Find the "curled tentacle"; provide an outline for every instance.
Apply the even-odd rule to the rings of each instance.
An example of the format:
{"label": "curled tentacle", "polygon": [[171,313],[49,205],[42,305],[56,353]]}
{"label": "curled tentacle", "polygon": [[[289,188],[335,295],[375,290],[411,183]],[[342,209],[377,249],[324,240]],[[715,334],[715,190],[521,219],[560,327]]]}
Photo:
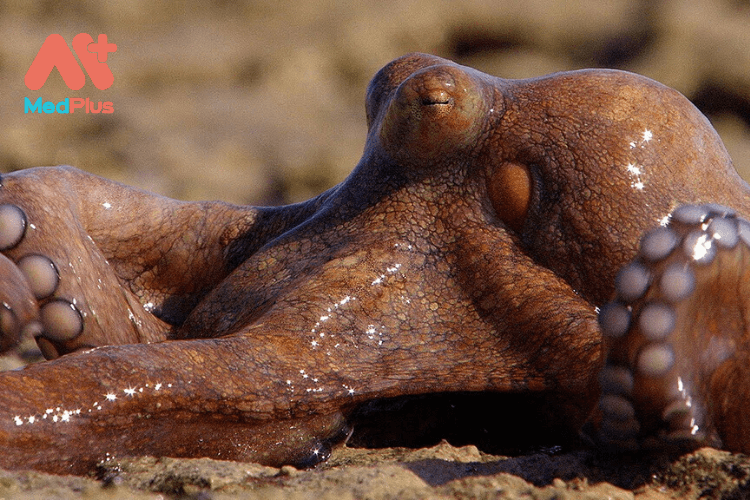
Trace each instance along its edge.
{"label": "curled tentacle", "polygon": [[[4,352],[18,344],[24,336],[34,336],[46,358],[52,359],[69,350],[64,347],[66,343],[70,346],[84,331],[84,319],[80,310],[73,301],[57,296],[61,281],[59,268],[50,257],[37,253],[27,253],[14,261],[5,256],[0,264],[0,275],[3,281],[0,294],[7,295],[0,308],[0,346]],[[7,203],[0,205],[0,250],[5,251],[16,249],[15,254],[23,251],[23,241],[26,236],[29,222],[26,212],[16,205]]]}
{"label": "curled tentacle", "polygon": [[[24,336],[38,334],[41,330],[37,300],[39,293],[43,293],[42,288],[50,283],[40,283],[35,291],[33,283],[29,283],[29,277],[26,271],[4,255],[0,254],[0,352],[5,352],[16,346]],[[1,204],[0,209],[0,251],[7,251],[19,245],[26,233],[28,222],[25,212],[17,206],[12,204]],[[35,270],[37,266],[32,258],[27,263]]]}
{"label": "curled tentacle", "polygon": [[[686,205],[675,210],[668,225],[648,232],[642,239],[638,257],[621,269],[616,281],[616,298],[601,309],[600,324],[609,348],[605,366],[600,374],[601,393],[596,436],[602,444],[628,449],[677,446],[726,445],[740,429],[719,425],[727,414],[743,414],[744,397],[726,384],[717,383],[717,377],[747,355],[750,272],[750,223],[740,218],[730,209],[716,205]],[[737,394],[727,405],[727,390]]]}
{"label": "curled tentacle", "polygon": [[[4,177],[0,193],[4,203],[0,204],[0,250],[6,260],[0,263],[0,277],[3,281],[0,296],[3,306],[0,312],[1,348],[7,350],[18,344],[23,336],[33,335],[46,358],[52,359],[73,351],[109,344],[160,340],[164,338],[165,325],[155,318],[124,283],[82,223],[75,193],[66,182],[78,174],[74,171],[62,170],[53,175],[50,169]],[[40,206],[43,199],[51,206]]]}

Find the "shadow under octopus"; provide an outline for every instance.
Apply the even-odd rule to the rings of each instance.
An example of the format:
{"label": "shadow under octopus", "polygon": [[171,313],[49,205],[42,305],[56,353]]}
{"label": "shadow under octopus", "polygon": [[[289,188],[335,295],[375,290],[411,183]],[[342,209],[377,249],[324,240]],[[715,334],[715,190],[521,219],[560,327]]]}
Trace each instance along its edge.
{"label": "shadow under octopus", "polygon": [[2,175],[0,190],[0,346],[7,351],[31,334],[49,361],[0,375],[0,467],[83,474],[101,461],[129,455],[200,457],[310,466],[328,457],[331,445],[346,439],[369,445],[409,443],[449,436],[481,445],[493,442],[524,446],[540,435],[552,441],[574,440],[583,425],[598,447],[631,449],[706,445],[750,452],[750,366],[748,362],[749,243],[750,189],[738,176],[721,141],[705,117],[680,94],[646,78],[618,70],[583,70],[520,81],[497,78],[434,56],[411,53],[388,64],[371,80],[366,99],[368,134],[362,159],[346,180],[307,202],[281,207],[246,207],[217,202],[184,203],[122,185],[67,167],[35,168]]}

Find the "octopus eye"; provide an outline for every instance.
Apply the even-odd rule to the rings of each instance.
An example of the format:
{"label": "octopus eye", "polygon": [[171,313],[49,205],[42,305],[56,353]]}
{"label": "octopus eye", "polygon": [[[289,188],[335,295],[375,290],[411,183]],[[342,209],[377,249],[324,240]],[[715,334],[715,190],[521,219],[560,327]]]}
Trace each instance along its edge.
{"label": "octopus eye", "polygon": [[515,162],[505,162],[494,169],[490,174],[488,182],[488,190],[492,205],[497,215],[508,227],[517,232],[521,231],[527,216],[531,201],[533,184],[530,171],[527,165]]}
{"label": "octopus eye", "polygon": [[426,106],[441,105],[447,105],[453,103],[453,98],[445,90],[441,89],[436,89],[429,91],[424,95],[423,95],[421,100],[421,104]]}
{"label": "octopus eye", "polygon": [[381,146],[395,160],[403,165],[423,167],[434,161],[447,162],[462,155],[476,144],[489,109],[487,95],[481,82],[459,68],[448,66],[433,66],[414,73],[403,81],[395,91],[382,118],[379,137]]}

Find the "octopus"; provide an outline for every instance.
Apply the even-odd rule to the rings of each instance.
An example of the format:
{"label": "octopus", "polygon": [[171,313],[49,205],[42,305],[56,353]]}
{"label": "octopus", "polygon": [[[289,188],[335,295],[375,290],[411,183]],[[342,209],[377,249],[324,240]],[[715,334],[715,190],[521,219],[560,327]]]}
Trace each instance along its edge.
{"label": "octopus", "polygon": [[524,80],[503,80],[431,55],[410,54],[390,62],[373,77],[366,94],[368,133],[362,159],[345,181],[308,201],[281,207],[237,206],[220,202],[181,202],[113,182],[70,167],[33,168],[2,175],[0,190],[0,344],[6,352],[31,335],[48,361],[0,374],[0,468],[84,474],[101,462],[131,455],[194,457],[311,466],[328,458],[335,443],[398,433],[399,423],[377,418],[425,402],[434,420],[444,419],[439,401],[470,405],[469,416],[500,440],[518,434],[499,413],[518,413],[505,402],[524,403],[532,431],[577,438],[597,447],[631,450],[711,445],[735,451],[750,451],[749,289],[750,285],[750,193],[709,121],[682,94],[644,77],[617,70],[580,70]]}

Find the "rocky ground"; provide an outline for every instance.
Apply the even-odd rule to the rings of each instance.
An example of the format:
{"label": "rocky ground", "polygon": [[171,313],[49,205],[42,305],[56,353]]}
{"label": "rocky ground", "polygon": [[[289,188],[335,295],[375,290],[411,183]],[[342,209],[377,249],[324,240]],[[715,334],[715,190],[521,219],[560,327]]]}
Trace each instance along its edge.
{"label": "rocky ground", "polygon": [[329,462],[313,470],[299,471],[292,467],[272,468],[258,465],[200,459],[186,460],[147,457],[110,464],[99,469],[97,479],[68,476],[54,476],[33,472],[0,472],[0,499],[154,499],[173,498],[202,500],[239,499],[305,499],[328,500],[371,499],[532,499],[536,500],[719,499],[743,499],[750,495],[750,461],[743,457],[711,449],[703,449],[683,457],[597,456],[585,450],[557,455],[538,454],[509,458],[483,454],[473,446],[457,448],[444,442],[433,447],[416,450],[393,448],[375,450],[339,449]]}
{"label": "rocky ground", "polygon": [[[541,0],[471,1],[248,1],[106,2],[91,0],[13,0],[0,3],[0,173],[33,166],[66,163],[120,181],[182,199],[221,199],[238,203],[273,204],[303,200],[342,180],[358,161],[365,138],[364,91],[371,76],[388,61],[410,51],[430,52],[507,78],[521,78],[581,67],[614,67],[642,73],[680,90],[712,119],[744,177],[750,179],[750,3],[742,0],[627,0],[554,2]],[[422,450],[339,450],[328,464],[309,472],[203,460],[139,460],[99,471],[102,479],[62,478],[34,473],[0,473],[0,498],[157,498],[161,497],[218,498],[742,498],[749,496],[750,460],[710,449],[677,459],[605,458],[583,452],[503,458],[484,455],[472,447],[454,448],[446,444]],[[116,81],[110,89],[99,91],[89,83],[79,91],[70,91],[55,74],[40,91],[27,90],[22,77],[47,34],[60,33],[69,41],[79,33],[106,34],[119,48],[108,60]],[[24,115],[22,99],[39,97],[56,102],[70,96],[113,102],[113,114]]]}

